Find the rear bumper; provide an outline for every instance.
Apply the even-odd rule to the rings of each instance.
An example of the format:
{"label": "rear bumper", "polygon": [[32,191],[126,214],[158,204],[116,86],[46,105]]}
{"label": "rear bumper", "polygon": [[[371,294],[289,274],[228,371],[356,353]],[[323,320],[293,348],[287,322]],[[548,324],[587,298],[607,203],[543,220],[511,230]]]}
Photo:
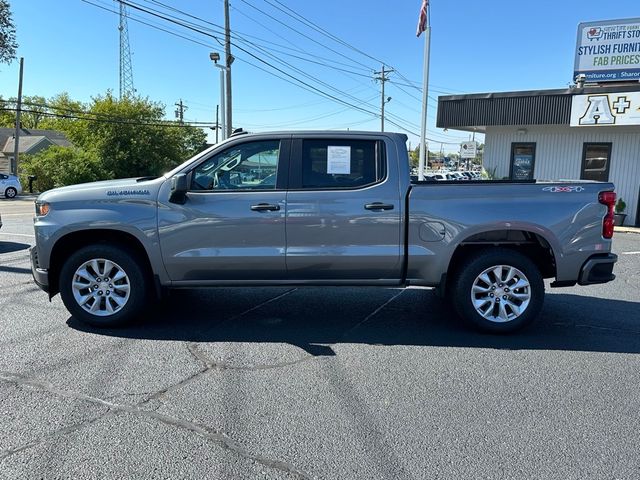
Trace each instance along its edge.
{"label": "rear bumper", "polygon": [[38,262],[38,258],[37,247],[35,246],[30,249],[31,268],[33,277],[36,284],[45,292],[49,293],[49,285],[48,270],[39,268]]}
{"label": "rear bumper", "polygon": [[606,283],[615,279],[615,275],[612,273],[614,264],[616,263],[618,258],[616,254],[608,253],[610,254],[595,255],[589,258],[582,267],[578,281],[579,285],[586,285]]}

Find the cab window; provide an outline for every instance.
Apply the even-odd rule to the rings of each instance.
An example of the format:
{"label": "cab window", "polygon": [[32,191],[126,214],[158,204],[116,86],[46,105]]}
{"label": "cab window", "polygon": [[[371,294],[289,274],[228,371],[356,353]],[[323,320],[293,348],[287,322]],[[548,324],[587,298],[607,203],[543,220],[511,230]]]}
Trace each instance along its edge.
{"label": "cab window", "polygon": [[276,181],[280,144],[279,140],[249,142],[234,146],[206,160],[193,170],[191,177],[191,191],[250,190],[274,190],[276,186]]}
{"label": "cab window", "polygon": [[311,189],[359,188],[383,180],[386,174],[384,168],[385,164],[383,156],[384,149],[381,142],[372,140],[304,140],[302,146],[302,188]]}

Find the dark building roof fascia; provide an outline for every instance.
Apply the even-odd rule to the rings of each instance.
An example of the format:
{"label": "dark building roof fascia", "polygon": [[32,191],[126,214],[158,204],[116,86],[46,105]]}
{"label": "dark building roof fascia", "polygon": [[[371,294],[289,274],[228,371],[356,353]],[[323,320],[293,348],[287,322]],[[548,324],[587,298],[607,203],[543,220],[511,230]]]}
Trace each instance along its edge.
{"label": "dark building roof fascia", "polygon": [[570,121],[572,96],[598,93],[631,92],[640,91],[640,83],[630,85],[615,85],[603,87],[592,87],[506,92],[485,93],[442,96],[438,97],[437,127],[444,128],[478,129],[483,131],[486,126],[521,125],[568,125]]}

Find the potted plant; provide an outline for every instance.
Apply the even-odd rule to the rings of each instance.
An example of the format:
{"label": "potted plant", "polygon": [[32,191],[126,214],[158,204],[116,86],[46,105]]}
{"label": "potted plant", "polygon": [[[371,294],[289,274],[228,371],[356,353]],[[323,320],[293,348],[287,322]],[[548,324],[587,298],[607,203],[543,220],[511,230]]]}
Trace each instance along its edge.
{"label": "potted plant", "polygon": [[615,205],[614,221],[614,225],[619,226],[623,226],[624,222],[627,215],[624,212],[626,208],[626,204],[622,198],[619,198]]}

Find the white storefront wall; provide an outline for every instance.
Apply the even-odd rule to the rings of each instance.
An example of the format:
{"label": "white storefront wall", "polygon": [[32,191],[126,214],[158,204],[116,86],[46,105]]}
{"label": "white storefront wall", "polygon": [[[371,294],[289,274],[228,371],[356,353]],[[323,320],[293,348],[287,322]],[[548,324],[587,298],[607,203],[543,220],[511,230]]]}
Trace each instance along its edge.
{"label": "white storefront wall", "polygon": [[627,219],[624,225],[633,225],[635,221],[640,185],[640,126],[589,127],[549,126],[533,126],[509,126],[487,127],[485,137],[484,168],[488,170],[496,169],[496,178],[508,177],[509,173],[512,143],[527,143],[532,142],[536,144],[534,174],[534,178],[541,180],[580,179],[583,149],[585,143],[612,143],[609,180],[615,184],[615,189],[619,198],[623,198],[627,205]]}

